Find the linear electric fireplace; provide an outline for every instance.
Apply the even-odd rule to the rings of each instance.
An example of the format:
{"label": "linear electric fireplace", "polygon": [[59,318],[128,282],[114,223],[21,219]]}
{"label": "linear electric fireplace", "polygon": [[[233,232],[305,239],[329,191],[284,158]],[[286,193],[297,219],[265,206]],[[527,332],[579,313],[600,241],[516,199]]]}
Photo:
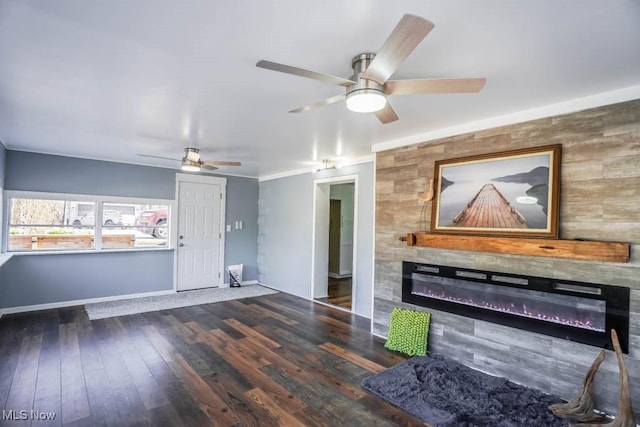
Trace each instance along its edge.
{"label": "linear electric fireplace", "polygon": [[402,301],[413,304],[565,339],[608,349],[613,349],[610,337],[610,329],[616,329],[623,352],[628,353],[629,305],[630,289],[624,287],[476,270],[437,265],[415,263],[403,261]]}

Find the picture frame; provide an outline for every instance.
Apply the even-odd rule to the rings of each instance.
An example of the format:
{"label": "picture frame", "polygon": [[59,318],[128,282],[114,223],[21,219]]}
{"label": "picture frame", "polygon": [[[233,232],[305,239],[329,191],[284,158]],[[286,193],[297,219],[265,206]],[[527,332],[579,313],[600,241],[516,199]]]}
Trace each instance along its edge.
{"label": "picture frame", "polygon": [[558,238],[561,150],[561,144],[435,161],[435,191],[432,205],[431,232],[438,233],[514,237]]}

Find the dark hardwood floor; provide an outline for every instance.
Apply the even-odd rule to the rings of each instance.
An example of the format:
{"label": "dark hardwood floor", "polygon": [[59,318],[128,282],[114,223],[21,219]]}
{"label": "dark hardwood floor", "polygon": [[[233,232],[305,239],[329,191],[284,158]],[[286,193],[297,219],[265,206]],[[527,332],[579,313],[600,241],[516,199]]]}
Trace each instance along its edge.
{"label": "dark hardwood floor", "polygon": [[316,298],[317,301],[326,303],[344,308],[348,310],[352,310],[352,278],[350,277],[338,279],[330,277],[328,279],[328,297],[320,298]]}
{"label": "dark hardwood floor", "polygon": [[[363,378],[405,359],[383,348],[383,341],[369,334],[369,320],[282,293],[260,297],[93,321],[89,321],[82,307],[3,316],[0,320],[0,401],[3,407],[1,425],[127,426],[132,425],[177,426],[294,426],[298,425],[355,426],[416,426],[425,424],[362,389],[359,384]],[[32,411],[56,413],[53,420],[35,420]],[[12,416],[26,420],[7,420]]]}

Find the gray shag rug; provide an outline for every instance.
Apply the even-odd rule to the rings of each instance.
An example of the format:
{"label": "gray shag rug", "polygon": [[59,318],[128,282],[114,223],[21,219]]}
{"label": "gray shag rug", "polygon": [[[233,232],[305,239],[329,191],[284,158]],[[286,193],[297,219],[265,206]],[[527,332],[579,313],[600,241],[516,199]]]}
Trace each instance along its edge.
{"label": "gray shag rug", "polygon": [[213,303],[237,299],[253,297],[278,293],[274,290],[255,284],[257,285],[243,285],[239,287],[217,288],[195,290],[178,292],[174,294],[136,298],[114,301],[86,304],[85,308],[90,320],[93,320],[169,309],[202,304]]}
{"label": "gray shag rug", "polygon": [[417,356],[363,380],[361,384],[364,388],[435,427],[563,427],[569,425],[569,421],[557,417],[547,408],[550,404],[564,402],[560,398],[513,383],[504,378],[492,376],[472,369],[455,361],[439,356]]}

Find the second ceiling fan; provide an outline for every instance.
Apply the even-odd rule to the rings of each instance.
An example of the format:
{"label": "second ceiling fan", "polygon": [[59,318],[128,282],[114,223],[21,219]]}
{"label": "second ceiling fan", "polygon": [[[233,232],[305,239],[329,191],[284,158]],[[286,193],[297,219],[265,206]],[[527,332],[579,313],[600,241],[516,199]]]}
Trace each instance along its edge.
{"label": "second ceiling fan", "polygon": [[[200,154],[199,148],[189,147],[184,148],[185,154],[181,160],[181,168],[183,171],[196,172],[210,172],[218,169],[218,166],[241,166],[241,162],[235,161],[202,160]],[[138,156],[171,160],[179,160],[176,158],[142,154],[138,154]]]}
{"label": "second ceiling fan", "polygon": [[294,113],[309,111],[316,108],[345,100],[349,109],[358,112],[374,112],[381,123],[385,124],[398,120],[398,116],[386,98],[393,95],[440,93],[472,93],[479,92],[486,82],[486,78],[438,78],[395,80],[388,80],[398,67],[434,27],[433,23],[421,17],[405,14],[385,42],[377,54],[365,53],[355,56],[352,60],[353,75],[348,78],[344,78],[291,66],[263,60],[256,63],[258,67],[322,81],[345,87],[345,93],[290,111]]}

